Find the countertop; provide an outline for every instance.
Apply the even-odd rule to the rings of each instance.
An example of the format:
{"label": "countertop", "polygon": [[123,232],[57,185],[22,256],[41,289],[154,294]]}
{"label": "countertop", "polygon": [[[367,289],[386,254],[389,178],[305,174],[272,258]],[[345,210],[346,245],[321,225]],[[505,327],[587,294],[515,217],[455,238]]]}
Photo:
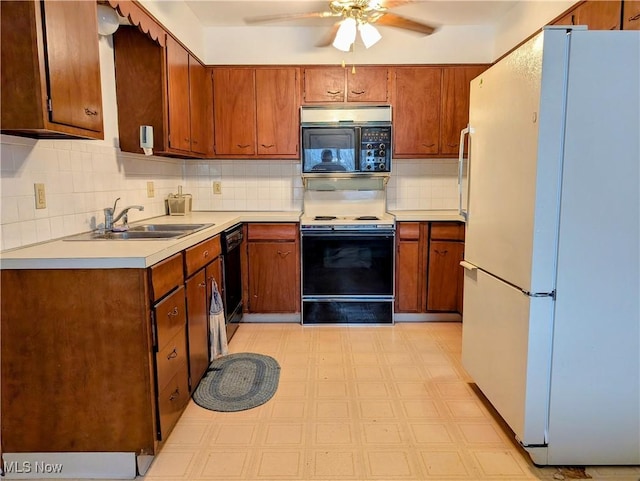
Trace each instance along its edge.
{"label": "countertop", "polygon": [[[184,216],[163,216],[147,219],[132,224],[156,223],[181,224],[202,223],[214,225],[178,239],[112,240],[73,241],[59,239],[10,250],[0,253],[0,269],[86,269],[109,268],[146,268],[198,243],[209,238],[238,223],[251,222],[297,222],[301,214],[297,211],[255,211],[243,212],[233,211],[221,212],[197,211]],[[390,212],[395,216],[397,221],[463,221],[456,210],[400,210]]]}

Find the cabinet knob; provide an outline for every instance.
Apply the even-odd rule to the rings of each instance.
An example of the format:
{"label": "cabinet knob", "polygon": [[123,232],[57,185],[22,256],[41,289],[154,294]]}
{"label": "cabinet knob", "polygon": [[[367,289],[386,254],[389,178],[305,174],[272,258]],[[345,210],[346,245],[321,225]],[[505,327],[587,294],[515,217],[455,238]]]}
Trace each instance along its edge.
{"label": "cabinet knob", "polygon": [[174,310],[169,311],[167,314],[168,317],[173,317],[178,316],[179,311],[177,306],[172,309]]}
{"label": "cabinet knob", "polygon": [[207,283],[204,281],[202,281],[198,286],[202,288],[206,288]]}

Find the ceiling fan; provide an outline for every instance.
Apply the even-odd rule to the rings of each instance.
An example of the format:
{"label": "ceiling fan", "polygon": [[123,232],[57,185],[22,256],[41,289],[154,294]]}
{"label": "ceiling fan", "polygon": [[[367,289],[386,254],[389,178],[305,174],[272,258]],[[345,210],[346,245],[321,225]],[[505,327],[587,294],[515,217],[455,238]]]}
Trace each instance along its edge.
{"label": "ceiling fan", "polygon": [[436,27],[395,14],[389,11],[392,8],[411,3],[411,0],[333,0],[329,2],[327,11],[253,17],[245,18],[245,22],[250,24],[286,20],[293,20],[311,18],[328,18],[333,17],[338,19],[331,29],[315,46],[322,47],[331,45],[343,51],[350,51],[356,37],[356,31],[359,31],[362,41],[367,49],[381,39],[381,35],[373,24],[409,30],[425,35],[429,35],[435,31]]}

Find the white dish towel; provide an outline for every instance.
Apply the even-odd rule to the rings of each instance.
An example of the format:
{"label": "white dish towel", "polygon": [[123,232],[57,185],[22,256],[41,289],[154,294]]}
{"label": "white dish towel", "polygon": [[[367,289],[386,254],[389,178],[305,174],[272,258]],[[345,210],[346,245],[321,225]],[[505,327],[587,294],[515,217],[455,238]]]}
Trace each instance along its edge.
{"label": "white dish towel", "polygon": [[220,357],[228,354],[228,348],[225,322],[225,318],[222,299],[215,279],[212,279],[212,292],[211,305],[209,315],[209,324],[211,345],[210,350],[210,359],[214,360]]}

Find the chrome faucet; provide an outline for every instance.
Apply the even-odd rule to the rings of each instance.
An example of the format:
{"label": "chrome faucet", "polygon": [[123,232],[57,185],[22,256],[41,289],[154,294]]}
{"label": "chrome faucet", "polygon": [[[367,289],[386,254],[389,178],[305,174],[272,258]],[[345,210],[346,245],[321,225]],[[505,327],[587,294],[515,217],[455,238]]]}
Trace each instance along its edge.
{"label": "chrome faucet", "polygon": [[117,203],[120,198],[116,198],[113,208],[110,207],[104,208],[105,219],[105,223],[104,227],[105,231],[109,231],[113,230],[116,222],[122,218],[123,222],[121,229],[125,230],[128,229],[128,211],[133,208],[143,212],[144,206],[139,205],[135,205],[129,206],[123,209],[118,215],[114,217],[114,215]]}

